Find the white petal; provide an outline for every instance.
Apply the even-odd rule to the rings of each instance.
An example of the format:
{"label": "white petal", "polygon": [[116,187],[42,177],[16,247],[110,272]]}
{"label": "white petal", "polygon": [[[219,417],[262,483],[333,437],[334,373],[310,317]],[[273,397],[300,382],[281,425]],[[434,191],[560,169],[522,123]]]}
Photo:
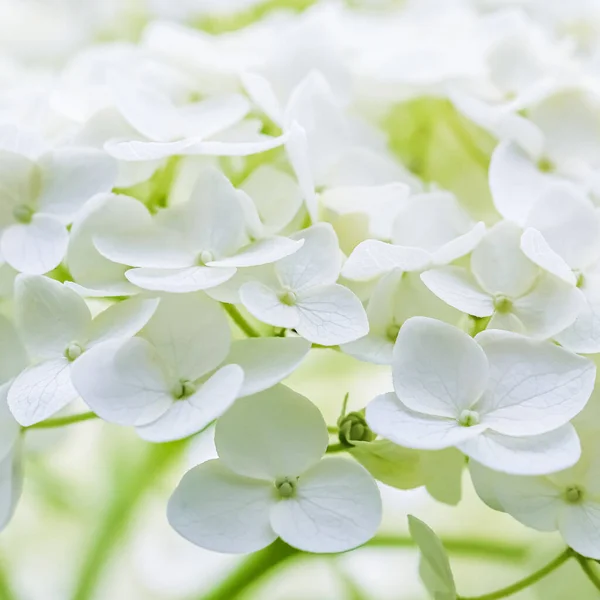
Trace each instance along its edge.
{"label": "white petal", "polygon": [[209,262],[207,266],[228,267],[252,267],[272,263],[297,252],[303,245],[303,240],[296,241],[283,237],[274,237],[260,240],[244,248],[238,253],[229,257]]}
{"label": "white petal", "polygon": [[101,195],[89,201],[84,210],[74,222],[71,229],[66,261],[69,271],[77,283],[84,287],[99,288],[119,288],[116,295],[128,295],[121,292],[128,290],[130,294],[137,289],[124,278],[126,268],[107,259],[98,252],[93,241],[95,235],[115,234],[123,236],[126,232],[147,226],[151,223],[151,215],[142,203],[127,196]]}
{"label": "white petal", "polygon": [[236,268],[192,266],[185,268],[174,269],[144,268],[137,268],[128,270],[125,275],[130,282],[144,289],[152,291],[160,291],[180,294],[199,291],[215,287],[229,280],[236,272]]}
{"label": "white petal", "polygon": [[246,116],[250,109],[250,105],[247,99],[240,94],[231,93],[215,95],[195,103],[186,105],[178,110],[183,123],[183,131],[187,137],[206,138],[213,136],[237,124]]}
{"label": "white petal", "polygon": [[65,358],[55,358],[30,367],[22,372],[13,382],[8,392],[8,403],[11,411],[16,420],[23,426],[29,426],[44,420],[50,417],[78,397],[78,394],[71,382],[71,363]]}
{"label": "white petal", "polygon": [[41,158],[40,165],[42,172],[41,191],[37,201],[38,210],[43,213],[53,215],[65,224],[69,224],[87,201],[94,195],[105,192],[109,192],[115,184],[117,176],[117,162],[102,151],[89,148],[59,148]]}
{"label": "white petal", "polygon": [[534,205],[529,213],[526,222],[527,226],[539,231],[552,250],[557,254],[573,269],[585,268],[597,259],[600,254],[600,219],[597,211],[581,190],[570,184],[557,185],[546,191],[543,195]]}
{"label": "white petal", "polygon": [[178,377],[193,381],[211,371],[221,364],[229,352],[231,335],[228,320],[222,308],[218,303],[202,294],[187,294],[163,297],[157,310],[140,335],[151,343],[162,359],[163,363],[173,370]]}
{"label": "white petal", "polygon": [[196,545],[213,551],[232,553],[245,553],[257,551],[267,546],[276,539],[277,535],[270,526],[270,511],[276,500],[272,483],[243,477],[230,471],[218,460],[212,460],[197,466],[186,473],[171,497],[167,509],[167,517],[170,524],[179,534]]}
{"label": "white petal", "polygon": [[433,415],[449,417],[456,420],[463,409],[470,409],[486,388],[488,377],[488,361],[481,347],[469,336],[455,327],[432,319],[421,317],[415,317],[406,321],[400,330],[394,350],[393,376],[395,390],[403,404],[411,409]]}
{"label": "white petal", "polygon": [[34,214],[30,223],[12,225],[3,232],[0,244],[0,252],[6,262],[15,269],[21,272],[32,274],[41,274],[49,272],[58,266],[64,257],[68,246],[68,233],[64,225],[54,217],[41,214]]}
{"label": "white petal", "polygon": [[240,75],[241,82],[249,96],[268,117],[276,124],[281,125],[283,117],[280,104],[270,83],[266,78],[258,74],[249,72],[245,72]]}
{"label": "white petal", "polygon": [[0,386],[0,461],[4,460],[6,456],[11,453],[21,434],[21,429],[18,423],[13,416],[8,405],[8,393],[11,383],[5,383]]}
{"label": "white petal", "polygon": [[511,437],[488,430],[481,435],[458,444],[458,448],[469,457],[492,469],[502,472],[518,475],[542,475],[562,470],[571,467],[578,461],[581,454],[581,448],[578,436],[572,425],[568,424],[548,433],[523,437]]}
{"label": "white petal", "polygon": [[585,305],[584,297],[580,290],[551,275],[543,275],[538,279],[538,283],[531,292],[515,301],[512,309],[515,315],[523,325],[525,334],[538,339],[547,339],[555,336],[573,323]]}
{"label": "white petal", "polygon": [[72,364],[72,377],[74,386],[88,406],[102,418],[110,422],[122,425],[142,425],[153,421],[166,412],[173,402],[167,373],[165,372],[162,358],[147,341],[140,338],[133,338],[123,343],[122,340],[105,342],[86,352]]}
{"label": "white petal", "polygon": [[451,306],[465,313],[478,317],[492,316],[494,310],[493,298],[487,293],[482,291],[474,278],[468,270],[461,267],[447,266],[426,271],[421,274],[421,280],[435,295]]}
{"label": "white petal", "polygon": [[489,362],[489,382],[486,391],[477,406],[493,430],[509,435],[532,435],[553,430],[568,422],[583,409],[593,390],[596,371],[594,364],[589,360],[571,353],[551,343],[533,340],[517,334],[488,330],[478,335],[476,340],[483,348]]}
{"label": "white petal", "polygon": [[304,241],[302,247],[292,255],[279,261],[275,267],[282,285],[296,292],[309,289],[314,286],[332,284],[337,281],[341,266],[341,256],[337,236],[331,225],[326,223],[321,223],[301,231],[294,235],[294,239]]}
{"label": "white petal", "polygon": [[3,316],[0,316],[0,355],[2,359],[0,362],[0,386],[20,373],[29,363],[25,347],[13,323]]}
{"label": "white petal", "polygon": [[535,229],[529,228],[523,232],[521,239],[521,249],[528,258],[543,269],[558,277],[567,283],[572,285],[576,285],[576,278],[571,269],[564,259],[553,250],[540,232]]}
{"label": "white petal", "polygon": [[155,312],[159,304],[159,299],[149,299],[138,297],[125,300],[112,305],[96,316],[93,320],[89,331],[88,342],[88,347],[110,340],[123,340],[132,337],[146,325]]}
{"label": "white petal", "polygon": [[367,405],[366,418],[371,430],[384,438],[404,447],[426,450],[438,450],[457,445],[464,441],[479,435],[486,429],[482,424],[469,427],[463,427],[454,419],[426,415],[412,411],[404,406],[398,399],[394,393],[388,393],[377,397]]}
{"label": "white petal", "polygon": [[495,207],[504,218],[523,226],[525,222],[530,209],[548,186],[552,184],[554,178],[540,172],[528,156],[515,144],[509,141],[504,141],[497,146],[492,155],[489,170],[489,182]]}
{"label": "white petal", "polygon": [[275,326],[289,328],[295,328],[299,319],[299,314],[296,306],[289,306],[281,301],[276,291],[269,287],[257,281],[254,281],[243,284],[239,291],[241,301],[245,308],[255,317],[261,321]]}
{"label": "white petal", "polygon": [[244,371],[237,365],[229,365],[220,369],[215,373],[190,397],[174,402],[167,412],[151,423],[138,427],[137,431],[141,438],[153,442],[166,442],[185,438],[201,431],[230,407],[238,396],[244,377]]}
{"label": "white petal", "polygon": [[285,146],[288,159],[299,183],[310,218],[313,223],[318,220],[318,202],[315,190],[315,183],[309,156],[309,152],[306,131],[295,120],[290,126],[288,138]]}
{"label": "white petal", "polygon": [[243,181],[240,188],[248,194],[255,205],[263,227],[268,233],[277,233],[290,223],[299,210],[302,204],[302,195],[298,184],[292,176],[268,164],[262,164],[252,171],[250,175]]}
{"label": "white petal", "polygon": [[419,248],[413,248],[398,246],[375,240],[366,240],[358,245],[344,264],[342,270],[342,276],[348,279],[362,281],[371,280],[395,269],[399,269],[403,271],[417,271],[425,269],[432,261],[429,253]]}
{"label": "white petal", "polygon": [[567,506],[564,507],[559,519],[559,529],[566,543],[576,551],[584,556],[598,560],[600,560],[600,503],[596,501],[590,500],[577,505]]}
{"label": "white petal", "polygon": [[270,389],[237,401],[217,422],[215,441],[219,456],[227,466],[241,475],[266,479],[273,481],[278,477],[289,477],[298,476],[315,463],[324,455],[328,442],[327,428],[320,412],[308,399],[279,384]]}
{"label": "white petal", "polygon": [[470,253],[478,245],[485,235],[486,229],[484,222],[478,222],[468,231],[464,234],[459,236],[442,246],[431,255],[434,265],[444,265],[449,263]]}
{"label": "white petal", "polygon": [[358,297],[346,287],[337,284],[313,288],[298,295],[296,307],[298,311],[298,321],[295,328],[300,335],[311,342],[326,345],[337,345],[355,340],[367,334],[369,330],[367,315]]}
{"label": "white petal", "polygon": [[555,339],[564,347],[572,352],[587,354],[594,354],[600,352],[600,303],[598,300],[589,298],[584,293],[584,301],[582,309],[578,314],[576,320],[568,327],[555,336]]}
{"label": "white petal", "polygon": [[529,291],[534,284],[538,269],[523,253],[520,247],[521,231],[519,227],[509,221],[501,221],[489,230],[484,238],[474,250],[471,256],[471,266],[472,272],[482,288],[491,295],[500,294],[513,298],[517,298]]}
{"label": "white petal", "polygon": [[551,483],[549,479],[541,476],[531,477],[501,473],[487,468],[474,461],[470,461],[470,469],[477,493],[492,508],[506,512],[529,527],[542,531],[553,531],[557,529],[559,515],[564,504],[560,489]]}
{"label": "white petal", "polygon": [[[240,194],[223,174],[214,167],[209,167],[202,170],[198,176],[191,196],[187,204],[181,207],[181,213],[175,207],[174,212],[175,216],[184,219],[178,223],[186,233],[189,240],[197,252],[209,251],[217,261],[237,253],[244,242],[244,234],[246,227],[243,208],[240,198]],[[163,213],[164,217],[169,213]]]}
{"label": "white petal", "polygon": [[234,341],[229,354],[224,363],[238,365],[243,369],[244,379],[240,392],[240,396],[254,394],[269,388],[286,378],[297,368],[307,355],[312,345],[301,337],[276,338],[253,338]]}
{"label": "white petal", "polygon": [[271,514],[271,524],[275,532],[288,544],[304,551],[324,553],[345,551],[362,545],[375,535],[381,520],[381,501],[376,483],[368,472],[361,466],[349,460],[338,457],[324,459],[300,476],[294,497],[280,501],[273,508]]}
{"label": "white petal", "polygon": [[376,364],[391,365],[393,358],[393,351],[394,341],[391,341],[387,336],[372,332],[352,342],[346,343],[340,346],[343,352],[360,360]]}
{"label": "white petal", "polygon": [[420,248],[429,252],[434,252],[469,231],[474,225],[453,195],[447,192],[431,192],[431,193],[414,196],[403,208],[397,216],[393,228],[393,243],[400,246]]}
{"label": "white petal", "polygon": [[147,268],[176,268],[189,267],[193,262],[195,257],[188,247],[184,243],[181,233],[154,226],[141,226],[140,228],[129,231],[114,230],[100,233],[94,236],[93,241],[98,252],[104,257],[112,262],[131,266]]}
{"label": "white petal", "polygon": [[91,314],[84,300],[75,292],[57,281],[38,275],[18,275],[15,284],[15,317],[18,329],[28,350],[32,356],[40,358],[49,358],[61,356],[69,344],[74,342],[85,343],[91,321]]}

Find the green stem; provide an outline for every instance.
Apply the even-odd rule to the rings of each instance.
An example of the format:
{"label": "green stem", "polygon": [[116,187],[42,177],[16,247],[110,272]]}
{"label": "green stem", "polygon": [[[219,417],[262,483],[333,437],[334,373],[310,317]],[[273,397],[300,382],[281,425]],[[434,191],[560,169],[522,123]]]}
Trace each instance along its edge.
{"label": "green stem", "polygon": [[[206,595],[200,597],[195,600],[235,600],[251,586],[255,585],[268,573],[274,568],[295,555],[300,555],[308,559],[320,559],[320,555],[304,553],[292,548],[278,539],[274,544],[261,551],[248,556],[224,581]],[[514,561],[521,561],[528,555],[528,549],[522,546],[503,543],[491,543],[485,540],[476,540],[445,538],[442,541],[445,548],[453,554],[469,556],[484,557]],[[364,547],[401,548],[414,548],[415,544],[412,538],[408,536],[378,536],[366,543]]]}
{"label": "green stem", "polygon": [[17,600],[16,594],[12,588],[9,579],[7,575],[7,571],[2,563],[0,570],[0,600]]}
{"label": "green stem", "polygon": [[339,431],[338,427],[336,426],[327,426],[328,432],[331,434],[337,434]]}
{"label": "green stem", "polygon": [[133,521],[135,510],[148,491],[156,484],[157,480],[171,465],[174,460],[179,457],[183,446],[181,442],[147,445],[143,456],[137,463],[114,481],[112,485],[114,492],[113,500],[107,507],[96,533],[90,537],[92,544],[83,558],[82,564],[71,600],[90,600],[93,596],[99,581],[113,550],[121,544],[129,526]]}
{"label": "green stem", "polygon": [[[444,547],[449,553],[464,556],[480,557],[492,559],[499,559],[518,562],[524,560],[530,551],[525,546],[500,542],[491,543],[487,540],[455,538],[448,538],[444,537],[442,541]],[[367,547],[398,548],[407,548],[416,547],[413,539],[409,536],[379,535],[369,541],[364,545]]]}
{"label": "green stem", "polygon": [[600,591],[600,577],[593,569],[588,559],[576,553],[575,557],[581,567],[583,571],[587,576],[591,583]]}
{"label": "green stem", "polygon": [[255,338],[257,337],[261,337],[260,333],[255,330],[246,320],[238,310],[233,304],[226,303],[222,303],[222,305],[226,311],[241,331],[245,333],[249,337]]}
{"label": "green stem", "polygon": [[201,596],[201,600],[232,600],[275,568],[291,557],[301,552],[289,546],[280,540],[276,540],[275,542],[263,550],[250,555],[222,582],[205,595]]}
{"label": "green stem", "polygon": [[25,430],[38,429],[44,429],[57,428],[97,418],[99,416],[92,412],[84,413],[48,419],[24,428]]}
{"label": "green stem", "polygon": [[337,444],[329,444],[326,451],[327,454],[337,453],[346,451],[350,449],[350,447],[346,445],[339,443],[335,443]]}
{"label": "green stem", "polygon": [[574,555],[572,550],[568,548],[552,561],[540,569],[529,576],[516,583],[494,592],[475,597],[468,597],[458,596],[456,600],[498,600],[507,597],[525,589],[534,584],[555,570]]}
{"label": "green stem", "polygon": [[313,343],[311,348],[317,349],[332,350],[340,352],[341,350],[339,346],[327,346],[319,344]]}

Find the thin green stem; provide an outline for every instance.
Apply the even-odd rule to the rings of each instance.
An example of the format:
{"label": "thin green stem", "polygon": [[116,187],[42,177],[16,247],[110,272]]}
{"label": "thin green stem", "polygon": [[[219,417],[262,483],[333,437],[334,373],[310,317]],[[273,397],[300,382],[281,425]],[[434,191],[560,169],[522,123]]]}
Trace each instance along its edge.
{"label": "thin green stem", "polygon": [[27,427],[22,428],[25,430],[38,429],[49,429],[62,427],[81,422],[98,418],[98,415],[92,412],[86,412],[78,414],[60,417],[45,420]]}
{"label": "thin green stem", "polygon": [[583,571],[587,576],[591,583],[600,591],[600,577],[593,569],[591,564],[587,558],[580,555],[576,553],[575,557],[581,567]]}
{"label": "thin green stem", "polygon": [[510,596],[531,586],[555,570],[569,559],[575,555],[569,547],[552,561],[540,569],[529,576],[511,585],[497,591],[479,596],[473,597],[468,597],[458,596],[456,600],[498,600]]}
{"label": "thin green stem", "polygon": [[319,344],[313,343],[312,348],[316,349],[333,350],[341,353],[341,349],[337,346],[327,346]]}
{"label": "thin green stem", "polygon": [[342,418],[346,415],[348,402],[349,398],[350,392],[347,392],[344,397],[342,405],[341,413],[340,418]]}
{"label": "thin green stem", "polygon": [[115,495],[100,519],[98,529],[94,535],[89,536],[92,543],[83,557],[82,564],[71,600],[89,600],[93,597],[101,576],[114,549],[121,544],[133,519],[137,507],[148,491],[156,484],[157,480],[172,464],[179,456],[184,446],[181,442],[147,445],[143,456],[133,466],[116,478],[112,485]]}
{"label": "thin green stem", "polygon": [[336,426],[327,426],[328,432],[331,434],[337,434],[339,431],[338,427]]}
{"label": "thin green stem", "polygon": [[280,540],[276,540],[275,542],[263,550],[250,555],[222,582],[205,595],[201,596],[201,600],[232,600],[237,597],[248,588],[291,557],[301,552],[289,546]]}
{"label": "thin green stem", "polygon": [[243,333],[245,333],[249,337],[257,338],[255,337],[261,337],[260,333],[255,330],[246,320],[243,316],[233,304],[226,303],[222,303],[222,305],[231,318]]}
{"label": "thin green stem", "polygon": [[[235,600],[250,587],[258,584],[261,579],[274,568],[296,555],[302,556],[308,559],[320,559],[320,555],[304,553],[289,546],[278,539],[275,543],[263,550],[248,556],[225,580],[206,595],[194,598],[197,600]],[[525,546],[503,543],[491,543],[486,540],[477,540],[446,538],[442,539],[444,546],[450,553],[458,555],[482,557],[514,561],[522,561],[528,554],[528,550]],[[377,536],[365,544],[366,547],[397,548],[414,548],[415,544],[411,536],[389,536]]]}

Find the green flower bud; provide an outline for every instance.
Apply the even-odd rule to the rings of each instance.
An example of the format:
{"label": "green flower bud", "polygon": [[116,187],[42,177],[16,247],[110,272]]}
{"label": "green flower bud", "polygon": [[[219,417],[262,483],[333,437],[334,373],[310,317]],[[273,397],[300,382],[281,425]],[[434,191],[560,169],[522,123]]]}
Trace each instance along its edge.
{"label": "green flower bud", "polygon": [[64,356],[71,362],[75,361],[78,358],[83,354],[84,350],[80,344],[76,342],[71,342],[67,347],[64,352]]}
{"label": "green flower bud", "polygon": [[289,498],[295,495],[296,490],[296,486],[297,480],[292,479],[287,477],[279,478],[275,481],[275,487],[279,496],[282,498]]}
{"label": "green flower bud", "polygon": [[340,443],[347,446],[354,446],[353,442],[361,441],[362,442],[368,442],[374,440],[376,436],[369,428],[364,417],[364,411],[359,412],[352,412],[340,418],[338,422]]}

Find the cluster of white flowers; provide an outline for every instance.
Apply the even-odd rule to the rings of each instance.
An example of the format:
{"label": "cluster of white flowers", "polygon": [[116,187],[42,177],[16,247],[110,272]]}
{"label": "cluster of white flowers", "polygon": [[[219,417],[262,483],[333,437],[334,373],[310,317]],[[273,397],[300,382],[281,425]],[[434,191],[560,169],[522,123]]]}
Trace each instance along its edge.
{"label": "cluster of white flowers", "polygon": [[[484,502],[535,529],[560,532],[575,555],[600,560],[600,396],[594,363],[600,344],[600,2],[433,0],[397,2],[323,2],[301,13],[275,11],[242,28],[216,35],[175,21],[150,19],[137,41],[85,44],[58,65],[26,60],[7,49],[0,73],[5,92],[0,103],[0,278],[1,307],[0,522],[8,523],[21,491],[23,431],[52,419],[68,419],[78,397],[105,422],[134,427],[141,438],[154,444],[187,438],[214,425],[218,459],[191,468],[174,492],[167,509],[170,525],[194,544],[220,552],[247,553],[266,547],[277,538],[309,552],[337,552],[360,546],[375,535],[382,516],[377,480],[402,489],[424,486],[438,501],[457,504],[464,469]],[[326,347],[362,361],[389,366],[394,389],[328,425],[313,402],[281,384],[309,355]],[[414,539],[442,552],[431,531],[413,518]],[[457,598],[449,568],[435,598]]]}

